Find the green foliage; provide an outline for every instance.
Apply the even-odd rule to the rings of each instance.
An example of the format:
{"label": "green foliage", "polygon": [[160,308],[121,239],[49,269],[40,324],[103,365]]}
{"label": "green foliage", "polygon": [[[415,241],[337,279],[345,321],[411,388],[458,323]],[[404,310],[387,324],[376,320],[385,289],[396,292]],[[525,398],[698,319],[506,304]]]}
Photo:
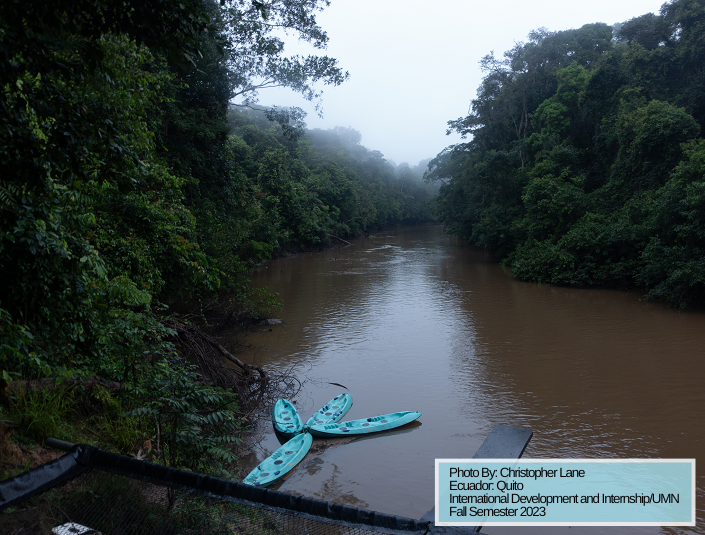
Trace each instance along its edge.
{"label": "green foliage", "polygon": [[682,157],[681,144],[697,135],[700,128],[693,118],[682,109],[665,102],[653,100],[643,105],[638,101],[634,110],[634,103],[623,102],[615,127],[615,132],[620,149],[612,169],[610,193],[615,194],[622,203],[636,193],[656,189],[665,183],[669,173],[679,162]]}
{"label": "green foliage", "polygon": [[325,49],[328,42],[328,35],[317,23],[315,15],[329,4],[329,0],[273,0],[266,3],[255,1],[231,1],[224,2],[226,8],[220,16],[227,33],[232,36],[224,52],[235,87],[231,98],[243,97],[250,104],[256,101],[256,92],[267,87],[286,86],[299,93],[308,100],[320,105],[321,93],[314,88],[313,83],[322,82],[327,85],[339,85],[350,76],[337,65],[337,60],[327,56],[283,56],[284,42],[276,34],[276,29],[283,28],[294,32],[300,40],[310,43],[317,50]]}
{"label": "green foliage", "polygon": [[558,240],[553,236],[543,241],[527,240],[520,245],[512,256],[512,269],[517,277],[526,280],[576,286],[598,286],[630,287],[639,266],[638,260],[639,247],[644,245],[645,237],[645,228],[631,224],[629,220],[618,215],[611,219],[597,214],[587,213],[581,218],[563,235]]}
{"label": "green foliage", "polygon": [[192,470],[203,469],[203,460],[220,462],[227,465],[237,458],[227,444],[239,443],[240,420],[236,418],[236,395],[222,388],[201,384],[194,367],[171,359],[166,359],[156,363],[147,370],[144,379],[136,386],[135,393],[141,406],[125,414],[131,417],[143,417],[155,422],[156,434],[155,439],[162,461],[169,466],[185,466]]}
{"label": "green foliage", "polygon": [[686,158],[677,166],[667,183],[657,193],[649,222],[652,228],[652,236],[641,254],[641,267],[637,278],[645,287],[650,288],[648,297],[666,299],[674,305],[683,308],[690,306],[702,306],[705,301],[705,140],[700,139],[685,146]]}
{"label": "green foliage", "polygon": [[248,294],[244,304],[245,314],[256,319],[262,319],[271,316],[275,310],[281,310],[283,305],[281,301],[277,299],[277,294],[262,288],[252,288]]}
{"label": "green foliage", "polygon": [[[14,282],[1,290],[0,300],[15,325],[25,325],[24,331],[9,327],[2,330],[3,344],[15,346],[16,357],[24,361],[11,366],[25,374],[33,356],[43,359],[42,374],[52,369],[87,367],[93,358],[112,360],[112,352],[126,334],[112,321],[129,313],[122,307],[138,304],[116,301],[116,284],[107,282],[119,275],[127,275],[122,258],[111,258],[110,249],[121,245],[110,227],[118,220],[105,198],[118,195],[132,199],[138,195],[137,189],[159,177],[160,170],[143,162],[152,148],[152,137],[144,119],[162,79],[137,67],[151,58],[147,50],[124,37],[105,35],[90,42],[104,54],[101,64],[88,71],[80,55],[70,47],[45,50],[54,63],[34,75],[32,71],[39,66],[14,57],[16,82],[5,86],[4,93],[7,114],[2,115],[7,127],[0,146],[6,156],[2,170],[15,181],[20,193],[15,204],[2,211],[1,274]],[[32,333],[32,345],[22,351],[21,333]],[[60,68],[61,60],[74,64],[75,71]],[[119,224],[129,224],[129,214],[120,213]],[[145,305],[152,296],[133,293]],[[154,265],[144,262],[141,273],[149,273]],[[81,38],[70,36],[72,47],[82,44]],[[129,281],[119,279],[125,289]]]}
{"label": "green foliage", "polygon": [[387,225],[423,223],[433,220],[429,203],[435,188],[423,184],[421,178],[423,170],[412,170],[406,163],[395,169],[376,151],[371,151],[359,145],[360,134],[350,129],[319,130],[307,131],[302,139],[290,140],[280,128],[268,128],[261,120],[263,112],[231,110],[229,119],[234,128],[231,142],[234,163],[251,179],[243,179],[255,201],[257,218],[252,222],[240,258],[258,260],[270,253],[265,244],[271,244],[274,248],[293,247],[306,249],[329,243],[333,236],[344,237],[356,236],[368,229]]}
{"label": "green foliage", "polygon": [[[230,112],[230,100],[240,96],[247,111],[260,90],[274,84],[287,86],[317,104],[321,96],[314,83],[338,85],[348,77],[333,58],[321,55],[287,57],[275,29],[290,31],[322,50],[329,40],[314,18],[327,0],[223,1],[75,1],[59,4],[11,0],[0,4],[0,275],[0,378],[6,382],[27,378],[97,376],[126,384],[119,396],[96,387],[80,407],[93,434],[128,454],[143,440],[151,440],[163,463],[203,470],[224,468],[235,459],[229,446],[241,431],[235,394],[210,385],[174,351],[172,332],[162,317],[170,304],[186,305],[217,297],[255,318],[265,318],[282,305],[271,292],[249,288],[248,271],[281,249],[323,247],[337,237],[355,236],[373,226],[429,221],[433,187],[421,183],[419,169],[388,164],[380,153],[359,146],[359,134],[346,128],[324,133],[305,132],[301,110],[277,108],[253,113]],[[38,439],[56,433],[71,404],[57,391],[18,397],[13,401],[19,421]]]}
{"label": "green foliage", "polygon": [[436,209],[450,232],[463,236],[474,245],[493,249],[511,266],[516,277],[527,280],[579,286],[643,287],[649,298],[663,299],[679,307],[703,306],[703,273],[705,249],[700,223],[703,219],[701,185],[704,167],[701,133],[705,117],[702,94],[702,65],[705,55],[701,32],[705,26],[705,8],[701,1],[674,0],[663,5],[660,14],[637,17],[620,26],[613,40],[611,28],[597,24],[563,32],[534,31],[526,43],[519,43],[499,61],[490,54],[480,62],[487,73],[468,116],[448,123],[462,135],[473,134],[471,141],[438,155],[428,176],[444,179]]}
{"label": "green foliage", "polygon": [[38,374],[46,374],[51,371],[43,358],[43,353],[35,351],[34,337],[26,325],[14,323],[9,312],[0,307],[0,362],[2,379],[8,382],[13,379],[21,378],[22,372]]}
{"label": "green foliage", "polygon": [[478,156],[477,160],[471,156],[466,159],[462,173],[458,179],[453,178],[450,184],[441,187],[440,200],[437,204],[437,212],[445,221],[449,231],[467,237],[470,242],[478,246],[502,252],[509,252],[515,245],[514,221],[523,211],[520,195],[527,178],[525,171],[517,168],[519,157],[517,152],[489,151]]}
{"label": "green foliage", "polygon": [[148,292],[143,290],[139,290],[134,282],[127,277],[123,275],[114,278],[106,286],[108,301],[127,307],[140,307],[147,306],[151,303],[152,295]]}
{"label": "green foliage", "polygon": [[62,425],[66,418],[67,414],[75,404],[72,390],[68,389],[58,388],[52,391],[41,389],[31,392],[15,392],[10,396],[8,406],[9,418],[21,426],[25,432],[38,441],[43,442],[47,437],[64,438],[61,432]]}
{"label": "green foliage", "polygon": [[[73,2],[60,6],[30,2],[4,2],[0,8],[0,59],[2,112],[0,116],[0,276],[7,282],[0,287],[0,370],[5,381],[46,376],[76,377],[96,375],[138,386],[151,375],[150,355],[171,355],[174,347],[167,341],[174,333],[162,325],[156,313],[164,308],[154,299],[215,293],[229,275],[199,246],[197,218],[184,203],[184,188],[190,177],[177,176],[157,151],[155,125],[163,125],[164,110],[179,96],[168,90],[182,87],[186,64],[200,55],[197,43],[208,42],[213,53],[222,43],[200,2],[143,2],[127,6],[109,2]],[[18,398],[12,402],[22,424],[39,439],[56,432],[56,427],[67,415],[63,395],[43,392]],[[118,407],[106,402],[99,428],[117,437],[118,447],[130,452],[134,445],[135,423],[115,416]],[[220,436],[216,427],[202,430],[205,437]],[[239,284],[244,285],[243,270],[236,270]],[[227,131],[221,115],[221,131]],[[194,378],[181,379],[182,386]]]}
{"label": "green foliage", "polygon": [[134,450],[136,444],[140,444],[147,436],[147,431],[150,427],[150,423],[139,417],[126,416],[125,403],[134,403],[133,398],[126,396],[118,397],[100,385],[95,385],[90,391],[90,402],[92,411],[97,411],[97,414],[92,414],[87,421],[97,428],[103,443],[110,444],[120,453],[131,454]]}
{"label": "green foliage", "polygon": [[535,176],[526,187],[522,198],[526,211],[522,227],[528,237],[541,240],[557,233],[563,234],[585,213],[586,197],[581,188],[579,179],[572,181],[567,169],[561,176],[557,177],[551,174]]}
{"label": "green foliage", "polygon": [[[567,116],[569,108],[553,97],[543,102],[538,108],[534,115],[537,128],[540,132],[540,136],[544,137],[557,136],[559,137],[567,131],[570,126],[570,120]],[[538,135],[532,133],[532,137]]]}

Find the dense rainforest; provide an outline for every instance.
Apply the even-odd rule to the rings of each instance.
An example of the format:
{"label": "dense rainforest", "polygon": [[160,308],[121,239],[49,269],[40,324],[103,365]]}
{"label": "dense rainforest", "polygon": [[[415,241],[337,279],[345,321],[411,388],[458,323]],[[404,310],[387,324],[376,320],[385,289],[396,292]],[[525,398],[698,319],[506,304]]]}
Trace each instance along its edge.
{"label": "dense rainforest", "polygon": [[244,407],[277,381],[262,370],[214,365],[225,356],[237,364],[238,360],[212,337],[214,328],[241,316],[264,317],[278,305],[274,295],[249,289],[248,270],[277,253],[325,246],[385,225],[432,221],[430,201],[435,189],[421,180],[425,166],[391,165],[379,152],[360,146],[360,135],[352,129],[306,130],[302,110],[256,106],[258,91],[273,85],[289,87],[319,106],[318,84],[338,85],[348,78],[335,59],[323,55],[287,56],[275,29],[283,28],[322,51],[329,40],[314,15],[329,3],[325,0],[139,0],[73,0],[57,3],[34,0],[8,0],[0,3],[0,280],[0,438],[44,440],[47,436],[98,443],[125,453],[141,453],[166,464],[204,470],[226,469],[236,457],[232,448],[246,422]]}
{"label": "dense rainforest", "polygon": [[647,14],[613,26],[597,23],[566,31],[537,30],[498,59],[491,53],[480,61],[485,74],[468,116],[449,122],[449,130],[471,137],[468,142],[449,147],[432,160],[425,179],[442,183],[436,209],[448,231],[499,255],[519,279],[583,287],[641,288],[649,298],[659,299],[681,308],[705,305],[705,109],[705,3],[701,0],[672,0],[663,5],[658,15]]}
{"label": "dense rainforest", "polygon": [[55,4],[33,0],[0,2],[0,278],[0,450],[6,439],[36,441],[50,436],[94,443],[168,464],[206,471],[229,470],[251,400],[264,398],[278,381],[263,370],[245,366],[217,341],[218,330],[246,318],[263,318],[279,305],[274,295],[249,288],[248,271],[274,255],[326,247],[384,226],[443,221],[448,231],[499,255],[519,279],[568,285],[643,289],[648,296],[684,308],[705,305],[705,1],[671,0],[656,15],[649,14],[612,26],[598,23],[560,32],[537,30],[498,59],[492,53],[480,61],[486,74],[468,116],[449,122],[450,128],[469,139],[416,166],[396,165],[361,144],[361,135],[353,129],[308,130],[301,109],[257,106],[259,92],[273,86],[287,86],[320,107],[319,86],[343,84],[349,75],[328,55],[286,56],[280,28],[324,51],[329,38],[315,19],[328,0],[72,0]]}

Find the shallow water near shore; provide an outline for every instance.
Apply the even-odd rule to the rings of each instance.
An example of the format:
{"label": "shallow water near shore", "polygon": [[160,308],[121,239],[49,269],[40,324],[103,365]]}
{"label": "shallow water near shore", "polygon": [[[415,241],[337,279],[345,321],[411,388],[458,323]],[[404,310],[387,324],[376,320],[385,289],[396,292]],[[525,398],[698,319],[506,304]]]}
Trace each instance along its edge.
{"label": "shallow water near shore", "polygon": [[[296,401],[303,420],[342,390],[328,382],[345,384],[355,401],[345,420],[414,409],[424,414],[415,424],[329,448],[303,464],[275,489],[419,519],[434,503],[434,459],[471,457],[497,423],[531,428],[535,434],[525,453],[525,458],[705,458],[705,313],[682,313],[654,303],[640,301],[640,293],[555,287],[517,281],[490,257],[446,236],[438,226],[379,232],[378,236],[355,240],[352,246],[272,261],[253,274],[253,284],[278,292],[285,306],[279,315],[285,323],[247,337],[256,349],[238,356],[277,371],[292,368],[299,376],[313,379]],[[705,477],[697,478],[698,526],[694,528],[571,528],[570,533],[703,533]],[[520,528],[488,527],[482,530],[491,534],[565,532],[570,528]],[[276,436],[268,431],[261,442],[260,459],[280,447]]]}

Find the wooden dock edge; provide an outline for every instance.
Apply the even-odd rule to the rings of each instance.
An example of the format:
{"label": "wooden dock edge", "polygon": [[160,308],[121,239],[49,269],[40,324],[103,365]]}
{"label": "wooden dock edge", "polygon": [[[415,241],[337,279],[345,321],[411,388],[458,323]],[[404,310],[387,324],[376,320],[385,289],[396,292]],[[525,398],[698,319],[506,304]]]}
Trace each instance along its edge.
{"label": "wooden dock edge", "polygon": [[[496,425],[472,458],[477,459],[517,459],[521,457],[533,435],[532,430],[519,427],[503,425]],[[448,535],[469,535],[475,533],[479,533],[482,526],[470,527],[440,526],[435,526],[435,504],[434,507],[423,515],[420,520],[424,522],[430,522],[429,534]]]}

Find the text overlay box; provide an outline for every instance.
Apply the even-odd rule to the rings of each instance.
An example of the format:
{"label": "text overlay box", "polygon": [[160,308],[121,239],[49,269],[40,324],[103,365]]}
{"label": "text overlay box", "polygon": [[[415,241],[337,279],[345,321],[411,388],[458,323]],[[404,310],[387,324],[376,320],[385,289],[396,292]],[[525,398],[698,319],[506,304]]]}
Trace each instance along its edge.
{"label": "text overlay box", "polygon": [[495,459],[489,460],[467,459],[436,459],[436,476],[435,503],[436,525],[461,526],[491,525],[504,526],[541,525],[548,526],[695,526],[695,459]]}

